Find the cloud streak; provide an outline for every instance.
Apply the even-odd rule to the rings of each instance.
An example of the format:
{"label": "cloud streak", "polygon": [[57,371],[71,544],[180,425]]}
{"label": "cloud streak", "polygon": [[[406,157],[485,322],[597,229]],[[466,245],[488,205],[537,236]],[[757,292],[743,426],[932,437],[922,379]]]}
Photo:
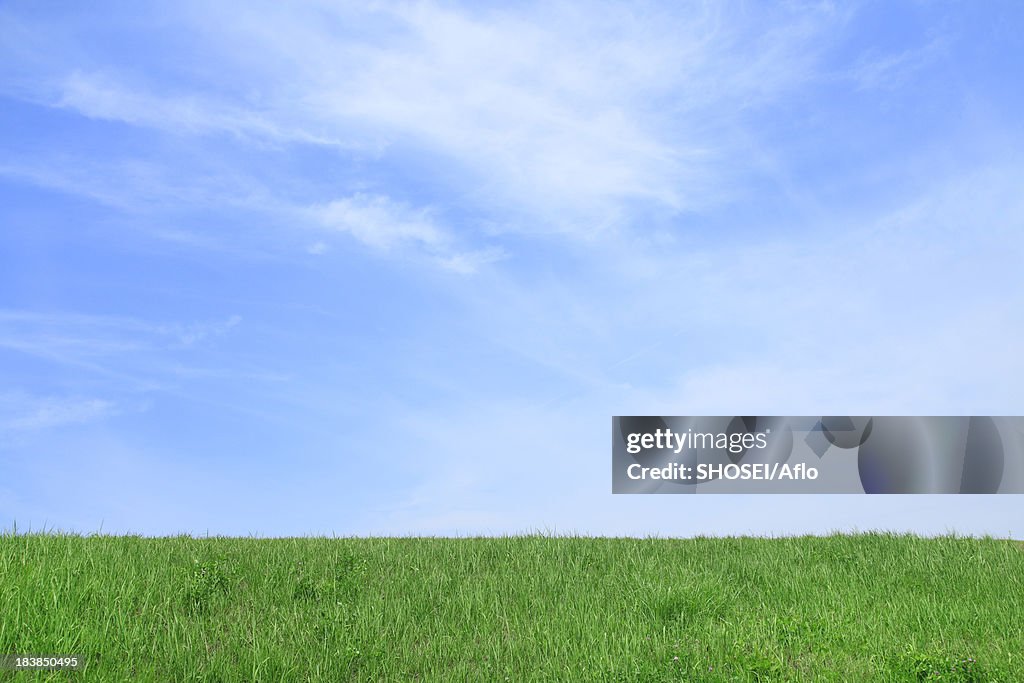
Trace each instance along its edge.
{"label": "cloud streak", "polygon": [[[516,232],[547,232],[587,240],[611,230],[636,230],[637,210],[675,213],[709,208],[729,196],[734,173],[730,159],[742,143],[745,113],[762,108],[811,80],[826,38],[843,17],[825,4],[795,12],[730,5],[683,4],[672,11],[646,6],[607,6],[599,13],[560,3],[539,11],[487,10],[472,12],[427,3],[382,5],[366,12],[343,6],[308,5],[292,11],[230,3],[212,11],[233,15],[214,45],[201,27],[211,19],[186,10],[177,19],[199,42],[197,54],[217,65],[223,76],[217,96],[186,88],[168,89],[137,74],[131,78],[110,68],[56,75],[54,105],[92,117],[163,130],[175,136],[225,134],[246,140],[366,150],[370,159],[385,165],[422,154],[433,168],[439,168],[470,205],[491,214],[491,224]],[[383,29],[373,35],[339,32],[338,25],[376,23]],[[272,67],[274,55],[288,65],[287,71]],[[420,226],[419,243],[433,241]]]}
{"label": "cloud streak", "polygon": [[456,246],[453,234],[439,225],[429,209],[415,209],[382,195],[357,194],[350,197],[334,200],[326,204],[312,207],[310,211],[316,221],[330,230],[348,233],[358,241],[379,252],[418,248],[427,254],[437,263],[446,269],[465,274],[474,272],[482,265],[501,258],[501,252],[495,249],[480,251],[461,251]]}
{"label": "cloud streak", "polygon": [[113,402],[97,398],[42,396],[33,396],[17,393],[2,393],[0,397],[0,432],[24,432],[47,431],[71,425],[80,425],[104,419],[117,413],[117,407]]}

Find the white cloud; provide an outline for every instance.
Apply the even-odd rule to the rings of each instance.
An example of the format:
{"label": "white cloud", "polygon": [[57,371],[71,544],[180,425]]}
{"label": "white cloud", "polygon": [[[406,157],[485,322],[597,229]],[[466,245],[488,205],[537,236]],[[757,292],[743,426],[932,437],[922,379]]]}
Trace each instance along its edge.
{"label": "white cloud", "polygon": [[996,163],[938,178],[894,208],[859,213],[841,209],[823,212],[828,225],[807,224],[774,241],[734,242],[682,250],[622,240],[591,256],[593,260],[561,277],[508,277],[463,295],[475,321],[474,330],[493,345],[550,372],[565,389],[537,397],[553,408],[584,396],[614,397],[614,403],[593,408],[611,414],[800,414],[816,413],[994,414],[1024,409],[1014,388],[1024,368],[1011,343],[1024,332],[1024,283],[1017,274],[1024,252],[1024,202],[1017,191],[1022,175],[1011,165]]}
{"label": "white cloud", "polygon": [[[133,213],[150,213],[188,208],[249,210],[270,213],[281,210],[280,201],[257,181],[238,169],[226,172],[205,172],[203,160],[190,158],[188,174],[177,175],[170,165],[157,161],[134,158],[94,158],[83,160],[68,154],[56,154],[52,156],[12,156],[0,166],[0,175],[46,188],[86,197],[100,204]],[[222,235],[205,233],[195,234],[180,229],[164,228],[150,225],[151,231],[170,241],[223,250],[218,240]]]}
{"label": "white cloud", "polygon": [[222,322],[192,324],[183,326],[177,325],[169,327],[163,326],[156,328],[162,333],[168,333],[176,337],[180,344],[185,347],[191,347],[205,340],[223,336],[242,322],[242,317],[236,314],[231,316]]}
{"label": "white cloud", "polygon": [[466,275],[475,273],[488,264],[503,260],[506,256],[505,252],[498,248],[487,248],[478,250],[455,253],[436,257],[435,262],[442,268],[458,274]]}
{"label": "white cloud", "polygon": [[876,50],[870,50],[863,54],[853,66],[845,73],[846,77],[854,81],[859,89],[866,90],[876,89],[887,90],[895,90],[904,85],[919,72],[927,68],[944,56],[948,48],[948,41],[943,38],[936,38],[923,46],[892,53],[883,53]]}
{"label": "white cloud", "polygon": [[151,92],[155,85],[145,84],[133,87],[104,72],[89,73],[76,71],[67,76],[59,85],[60,96],[53,106],[75,110],[87,117],[119,121],[137,126],[151,127],[182,135],[201,135],[217,133],[227,133],[257,143],[262,141],[279,142],[300,142],[314,144],[344,146],[337,140],[320,137],[300,128],[288,126],[277,113],[265,112],[236,102],[224,101],[188,92],[172,94],[165,91]]}
{"label": "white cloud", "polygon": [[160,323],[134,317],[97,315],[63,312],[46,313],[17,309],[0,309],[0,353],[11,352],[61,366],[63,375],[71,381],[91,386],[100,381],[108,394],[122,395],[171,390],[179,375],[182,362],[193,362],[218,339],[226,335],[242,322],[241,316],[232,315],[221,321]]}
{"label": "white cloud", "polygon": [[[502,215],[501,221],[510,231],[560,233],[587,240],[616,229],[635,229],[645,210],[673,212],[710,206],[728,197],[737,154],[743,150],[743,113],[775,100],[809,80],[832,27],[842,24],[842,16],[826,3],[791,10],[734,4],[692,4],[660,9],[644,6],[554,4],[514,9],[470,9],[426,3],[376,5],[370,10],[319,2],[283,8],[249,3],[183,5],[174,23],[189,36],[211,82],[190,88],[147,80],[126,64],[59,74],[55,79],[61,94],[51,103],[96,117],[183,134],[224,133],[250,141],[288,142],[377,151],[379,159],[391,162],[431,154],[431,168],[442,170],[459,200]],[[404,224],[404,238],[426,243],[438,239],[428,224]],[[368,239],[389,239],[379,228]]]}
{"label": "white cloud", "polygon": [[75,397],[34,396],[18,393],[0,394],[0,431],[19,432],[47,430],[72,425],[85,424],[106,418],[117,413],[115,403],[103,399]]}
{"label": "white cloud", "polygon": [[29,352],[35,350],[40,355],[65,353],[82,357],[102,357],[134,351],[143,351],[174,347],[191,347],[202,341],[223,336],[242,322],[242,316],[234,314],[221,321],[160,323],[133,317],[61,312],[47,313],[21,309],[0,309],[0,347]]}
{"label": "white cloud", "polygon": [[465,274],[474,272],[482,265],[500,258],[502,253],[496,250],[462,250],[457,247],[455,237],[436,222],[431,210],[424,208],[414,208],[385,196],[359,193],[353,196],[334,200],[326,204],[311,207],[309,211],[318,223],[329,229],[347,233],[363,244],[382,252],[397,250],[420,251],[427,254],[436,263],[446,269]]}
{"label": "white cloud", "polygon": [[440,248],[450,241],[450,237],[435,225],[429,211],[424,209],[416,210],[383,196],[358,194],[351,197],[335,200],[325,205],[314,207],[313,212],[321,223],[328,227],[349,233],[362,243],[375,248],[385,250],[410,244],[417,244],[430,249]]}

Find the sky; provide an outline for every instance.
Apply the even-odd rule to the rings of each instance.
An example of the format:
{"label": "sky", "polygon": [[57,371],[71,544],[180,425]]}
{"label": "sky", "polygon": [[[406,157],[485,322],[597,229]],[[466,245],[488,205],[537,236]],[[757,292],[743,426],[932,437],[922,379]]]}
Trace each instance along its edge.
{"label": "sky", "polygon": [[610,493],[612,415],[1023,415],[1024,91],[1024,5],[1016,2],[364,2],[105,2],[82,4],[10,0],[0,4],[0,528],[161,535],[480,535],[530,533],[656,536],[831,533],[875,529],[1024,537],[1024,509],[1018,496],[614,496]]}

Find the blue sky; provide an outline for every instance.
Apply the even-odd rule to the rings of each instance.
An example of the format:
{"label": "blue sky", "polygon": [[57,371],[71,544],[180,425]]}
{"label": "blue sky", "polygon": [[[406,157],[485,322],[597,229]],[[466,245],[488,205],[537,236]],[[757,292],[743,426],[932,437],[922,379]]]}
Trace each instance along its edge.
{"label": "blue sky", "polygon": [[611,496],[611,415],[1023,414],[1024,250],[1024,55],[1019,36],[1024,8],[1019,2],[683,3],[207,3],[3,3],[0,13],[0,526],[152,534],[498,534],[537,530],[614,535],[781,534],[876,528],[1024,536],[1024,510],[1015,496]]}

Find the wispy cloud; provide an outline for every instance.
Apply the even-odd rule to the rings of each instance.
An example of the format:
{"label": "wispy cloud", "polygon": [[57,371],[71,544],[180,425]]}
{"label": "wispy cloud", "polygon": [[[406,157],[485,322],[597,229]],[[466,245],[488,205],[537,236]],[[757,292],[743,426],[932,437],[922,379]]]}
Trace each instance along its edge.
{"label": "wispy cloud", "polygon": [[[52,75],[60,95],[50,104],[94,117],[186,135],[225,134],[250,140],[377,150],[368,157],[386,164],[425,154],[465,202],[492,216],[492,223],[519,233],[554,232],[587,240],[615,229],[635,230],[647,211],[675,212],[705,208],[730,196],[735,152],[741,147],[745,112],[766,105],[810,80],[829,33],[843,18],[825,2],[795,11],[741,5],[683,5],[668,9],[607,5],[599,12],[561,3],[541,8],[470,11],[428,3],[381,5],[367,11],[344,6],[312,4],[287,12],[244,4],[226,5],[199,13],[185,9],[177,19],[198,43],[197,54],[217,65],[222,76],[216,101],[206,92],[152,82],[124,68]],[[402,221],[407,238],[427,245],[438,238],[432,227]],[[221,14],[232,15],[213,44],[204,27]],[[328,198],[337,212],[368,211],[370,207],[346,205],[357,200]],[[369,22],[381,28],[372,34],[341,30],[342,26]],[[463,255],[438,261],[459,268],[470,259]],[[279,57],[290,66],[284,71],[270,57]],[[386,239],[379,229],[371,239]]]}
{"label": "wispy cloud", "polygon": [[155,328],[162,334],[171,334],[176,337],[182,346],[191,347],[209,338],[222,337],[242,322],[242,317],[236,314],[231,316],[222,322],[198,324],[193,324],[182,326],[177,325],[169,327],[162,326]]}
{"label": "wispy cloud", "polygon": [[[227,413],[254,416],[265,422],[283,419],[264,406],[267,400],[277,400],[279,388],[294,377],[272,361],[265,364],[239,352],[238,331],[243,317],[237,314],[218,320],[183,322],[155,321],[139,317],[0,309],[0,363],[8,366],[0,392],[6,390],[9,428],[37,425],[40,430],[52,421],[107,417],[115,411],[133,413],[146,411],[154,400],[182,401]],[[239,395],[230,389],[240,383],[248,388]],[[232,354],[222,351],[227,344],[236,349]]]}
{"label": "wispy cloud", "polygon": [[360,194],[349,198],[339,199],[313,209],[314,214],[321,223],[330,228],[349,233],[362,243],[375,248],[385,250],[408,244],[418,244],[430,249],[437,249],[449,241],[451,237],[437,227],[428,210],[415,210],[382,196]]}
{"label": "wispy cloud", "polygon": [[[279,199],[273,197],[260,182],[241,172],[202,170],[203,161],[193,158],[186,162],[191,170],[191,174],[182,174],[168,162],[142,158],[80,159],[66,152],[33,158],[12,155],[0,165],[0,175],[41,187],[84,197],[103,205],[131,213],[156,213],[187,209],[239,209],[272,212],[279,209]],[[217,235],[206,235],[206,245],[215,239]],[[199,244],[200,237],[195,237],[194,243]]]}
{"label": "wispy cloud", "polygon": [[232,315],[221,321],[184,323],[160,323],[141,318],[62,312],[48,313],[22,309],[0,309],[0,346],[20,350],[43,349],[79,351],[85,356],[101,356],[135,350],[182,347],[189,347],[208,339],[223,336],[242,322],[241,315]]}
{"label": "wispy cloud", "polygon": [[222,321],[195,323],[161,323],[133,317],[96,315],[62,312],[47,313],[18,309],[0,309],[0,352],[19,354],[74,371],[67,376],[100,379],[111,392],[148,392],[168,389],[188,354],[224,335],[241,323],[241,316],[233,315]]}
{"label": "wispy cloud", "polygon": [[104,419],[117,413],[116,404],[107,400],[95,398],[47,396],[33,396],[22,393],[0,393],[0,432],[28,432],[52,429],[72,425],[84,424]]}
{"label": "wispy cloud", "polygon": [[892,91],[906,84],[921,71],[933,65],[948,53],[948,39],[936,38],[923,46],[911,48],[896,52],[881,52],[877,50],[870,50],[864,53],[844,75],[849,78],[862,90],[878,89]]}
{"label": "wispy cloud", "polygon": [[58,86],[59,98],[50,104],[59,108],[71,109],[91,118],[119,121],[130,125],[157,128],[176,135],[229,134],[256,145],[281,142],[337,146],[344,146],[337,140],[321,137],[299,127],[290,127],[279,115],[229,101],[225,102],[188,92],[177,94],[147,92],[148,83],[134,88],[103,72],[87,73],[76,71],[67,76]]}
{"label": "wispy cloud", "polygon": [[685,251],[623,241],[587,266],[572,270],[572,278],[510,277],[483,290],[463,294],[474,315],[476,333],[508,352],[553,372],[564,388],[545,397],[551,408],[590,395],[618,396],[621,411],[636,405],[636,414],[658,414],[671,405],[675,414],[720,414],[742,404],[749,415],[775,411],[803,415],[825,404],[842,413],[844,397],[868,414],[873,406],[916,414],[922,411],[984,413],[1014,400],[1008,379],[1024,371],[1005,341],[1024,328],[1024,288],[1014,266],[1024,255],[1018,228],[1024,220],[1024,204],[1016,190],[1022,174],[1014,166],[996,162],[938,177],[896,206],[858,214],[838,209],[828,213],[830,226],[804,225],[792,237],[702,246]]}
{"label": "wispy cloud", "polygon": [[441,227],[430,209],[416,209],[381,195],[356,194],[350,197],[334,200],[326,204],[311,207],[310,211],[317,222],[329,229],[347,233],[363,244],[382,252],[397,250],[421,250],[444,268],[462,273],[471,273],[484,264],[500,258],[501,254],[497,249],[470,251],[463,251],[456,246],[457,241],[451,231]]}

